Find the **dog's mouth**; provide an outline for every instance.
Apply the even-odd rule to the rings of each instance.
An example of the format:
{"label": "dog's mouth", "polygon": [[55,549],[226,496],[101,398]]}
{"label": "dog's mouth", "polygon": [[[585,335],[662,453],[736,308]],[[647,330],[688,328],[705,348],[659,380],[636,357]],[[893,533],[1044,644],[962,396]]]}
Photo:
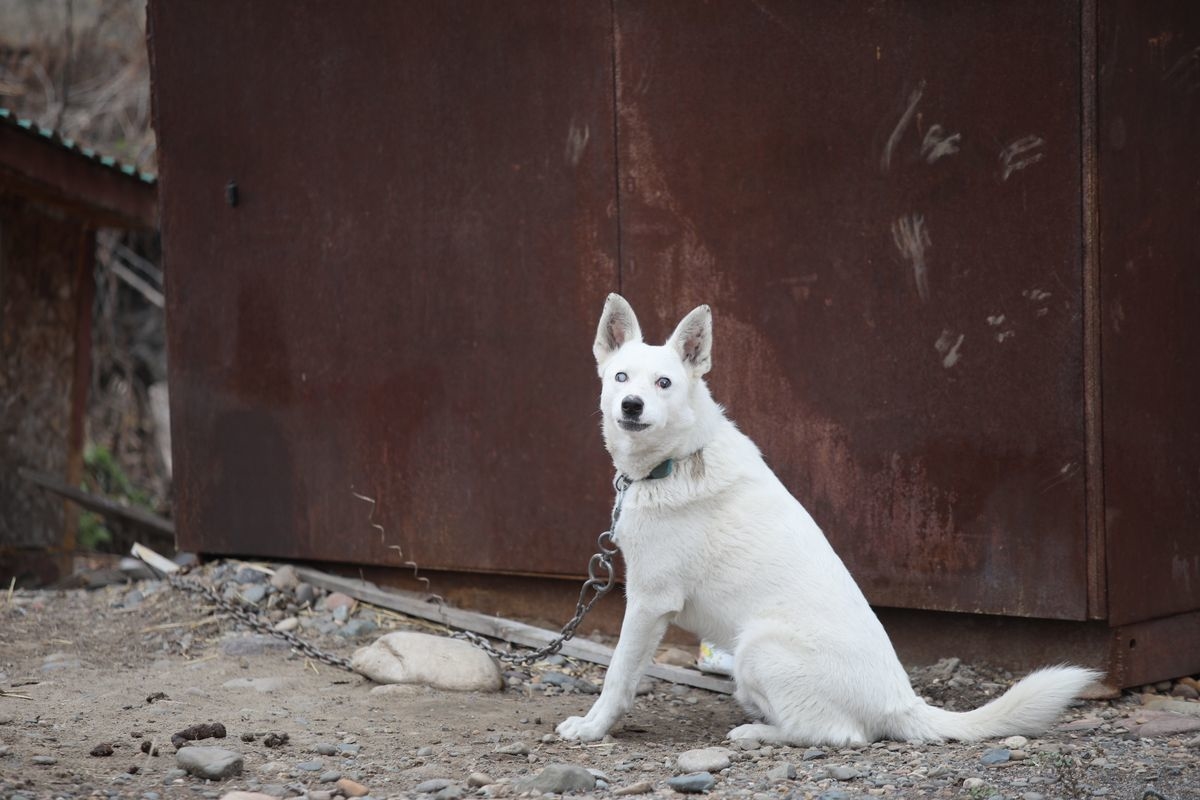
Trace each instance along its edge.
{"label": "dog's mouth", "polygon": [[624,419],[618,419],[617,423],[623,430],[631,432],[638,432],[646,429],[650,427],[650,423],[645,423]]}

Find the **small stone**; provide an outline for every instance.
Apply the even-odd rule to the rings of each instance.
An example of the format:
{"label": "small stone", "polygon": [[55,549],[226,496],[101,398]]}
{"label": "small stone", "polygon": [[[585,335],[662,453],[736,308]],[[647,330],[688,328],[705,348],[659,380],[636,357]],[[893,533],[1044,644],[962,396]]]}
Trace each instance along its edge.
{"label": "small stone", "polygon": [[434,794],[435,800],[460,800],[463,796],[463,790],[455,784],[447,787]]}
{"label": "small stone", "polygon": [[335,770],[330,770],[322,773],[318,778],[318,783],[334,783],[342,778],[341,773]]}
{"label": "small stone", "polygon": [[816,800],[850,800],[853,796],[849,793],[840,789],[829,789],[816,796]]}
{"label": "small stone", "polygon": [[697,793],[709,791],[715,784],[714,776],[708,772],[700,771],[672,777],[667,782],[668,786],[677,792],[684,793]]}
{"label": "small stone", "polygon": [[794,780],[797,774],[794,765],[790,763],[784,763],[778,765],[767,772],[767,780],[773,783],[780,783],[789,780]]}
{"label": "small stone", "polygon": [[986,766],[996,766],[1007,763],[1011,760],[1011,751],[1006,748],[993,748],[986,751],[980,759],[981,763]]}
{"label": "small stone", "polygon": [[494,780],[487,774],[479,772],[473,772],[468,776],[467,783],[469,787],[475,788],[479,788],[493,784]]}
{"label": "small stone", "polygon": [[1029,791],[1031,792],[1026,792],[1021,795],[1022,800],[1045,800],[1045,795],[1037,792]]}
{"label": "small stone", "polygon": [[592,791],[596,785],[596,778],[586,769],[580,766],[571,764],[549,764],[535,776],[518,781],[516,788],[519,792],[537,791],[543,793],[549,792],[559,794],[574,791]]}
{"label": "small stone", "polygon": [[415,754],[418,757],[428,757],[433,755],[434,751],[432,747],[426,746],[418,748]]}
{"label": "small stone", "polygon": [[813,748],[805,750],[802,756],[802,761],[810,761],[825,758],[827,755],[825,751]]}
{"label": "small stone", "polygon": [[369,794],[369,789],[365,786],[355,781],[348,778],[341,778],[336,783],[337,788],[343,796],[350,797],[361,797]]}
{"label": "small stone", "polygon": [[1176,684],[1171,691],[1171,695],[1175,697],[1179,697],[1187,699],[1195,699],[1200,698],[1200,691],[1187,684],[1181,682]]}
{"label": "small stone", "polygon": [[55,757],[43,755],[39,755],[31,757],[31,762],[36,765],[43,766],[48,766],[57,764],[57,760]]}
{"label": "small stone", "polygon": [[640,781],[635,783],[613,790],[613,794],[617,796],[625,796],[643,794],[653,791],[653,785],[647,781]]}
{"label": "small stone", "polygon": [[299,584],[299,576],[294,566],[290,565],[285,565],[278,568],[270,578],[270,585],[280,591],[290,591],[295,589]]}
{"label": "small stone", "polygon": [[1016,735],[1004,739],[1003,743],[1004,747],[1011,750],[1024,748],[1028,743],[1028,739],[1023,736]]}
{"label": "small stone", "polygon": [[274,629],[283,632],[290,632],[296,630],[300,624],[299,619],[295,617],[286,617],[275,624]]}
{"label": "small stone", "polygon": [[1020,749],[1015,749],[1010,751],[1010,759],[1013,761],[1020,761],[1028,759],[1028,752]]}
{"label": "small stone", "polygon": [[829,773],[832,778],[839,781],[848,781],[856,778],[861,777],[862,773],[856,768],[848,766],[837,766],[830,768]]}
{"label": "small stone", "polygon": [[257,605],[265,598],[268,589],[267,585],[259,583],[248,586],[241,591],[241,597],[244,602],[253,605]]}
{"label": "small stone", "polygon": [[685,751],[676,758],[676,765],[679,771],[684,773],[707,772],[717,772],[730,766],[734,755],[733,751],[726,748],[712,747]]}
{"label": "small stone", "polygon": [[301,606],[312,605],[316,599],[317,591],[314,586],[306,582],[300,582],[295,588],[293,593],[296,600],[297,604]]}
{"label": "small stone", "polygon": [[90,755],[94,757],[105,757],[112,756],[115,751],[111,743],[101,743],[92,748]]}
{"label": "small stone", "polygon": [[361,745],[353,743],[339,743],[337,746],[338,753],[344,756],[351,757],[357,756],[361,750]]}
{"label": "small stone", "polygon": [[367,635],[373,633],[378,629],[378,625],[370,619],[360,618],[356,618],[348,621],[339,632],[341,636],[348,638]]}
{"label": "small stone", "polygon": [[250,584],[263,583],[267,581],[267,574],[261,571],[250,567],[242,567],[237,572],[234,578],[235,583],[243,585]]}
{"label": "small stone", "polygon": [[350,608],[356,601],[352,597],[340,592],[333,592],[326,597],[324,601],[324,609],[328,611],[334,611],[339,608]]}
{"label": "small stone", "polygon": [[202,746],[189,746],[177,751],[176,760],[178,766],[194,776],[211,780],[217,780],[240,774],[243,768],[243,757],[239,753],[221,748]]}
{"label": "small stone", "polygon": [[221,643],[220,648],[222,654],[228,656],[238,656],[259,655],[269,652],[276,652],[290,649],[290,644],[276,637],[264,634],[250,634],[245,636],[238,636],[226,639]]}
{"label": "small stone", "polygon": [[428,794],[436,793],[453,784],[451,780],[443,778],[432,779],[427,780],[417,785],[414,789],[417,793]]}
{"label": "small stone", "polygon": [[493,752],[499,754],[519,756],[525,756],[530,753],[530,749],[528,745],[522,742],[514,742],[509,744],[496,747]]}
{"label": "small stone", "polygon": [[964,779],[962,787],[967,790],[977,789],[983,786],[985,782],[980,778],[974,777],[971,777]]}
{"label": "small stone", "polygon": [[318,772],[323,770],[324,766],[323,762],[319,760],[311,760],[309,761],[301,762],[296,765],[298,769],[311,772]]}
{"label": "small stone", "polygon": [[335,745],[328,743],[319,743],[314,746],[313,751],[322,756],[332,756],[336,755],[338,751]]}

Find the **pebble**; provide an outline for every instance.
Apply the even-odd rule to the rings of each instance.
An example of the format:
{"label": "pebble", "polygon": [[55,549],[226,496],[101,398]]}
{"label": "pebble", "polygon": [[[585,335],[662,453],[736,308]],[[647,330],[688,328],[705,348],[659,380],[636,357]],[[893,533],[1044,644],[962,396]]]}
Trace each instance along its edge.
{"label": "pebble", "polygon": [[715,779],[709,772],[701,771],[672,777],[667,780],[668,786],[679,793],[696,793],[709,791],[715,784]]}
{"label": "pebble", "polygon": [[300,582],[294,589],[293,594],[298,605],[304,606],[313,604],[317,596],[317,591],[315,587],[306,582]]}
{"label": "pebble", "polygon": [[288,617],[281,620],[273,626],[275,630],[283,632],[291,632],[296,630],[300,624],[299,619],[295,617]]}
{"label": "pebble", "polygon": [[311,760],[309,761],[301,762],[296,765],[298,769],[311,772],[318,772],[324,769],[324,765],[322,761],[318,760]]}
{"label": "pebble", "polygon": [[981,763],[986,766],[996,766],[1007,763],[1011,760],[1011,751],[1006,748],[993,748],[986,751],[980,759]]}
{"label": "pebble", "polygon": [[243,768],[243,757],[239,753],[221,748],[204,746],[188,746],[176,752],[176,762],[178,766],[194,776],[212,780],[217,780],[240,774]]}
{"label": "pebble", "polygon": [[836,766],[829,769],[830,776],[839,781],[848,781],[856,778],[861,777],[862,773],[856,768],[848,766]]}
{"label": "pebble", "polygon": [[55,757],[43,755],[39,755],[31,757],[31,762],[36,765],[47,766],[57,764],[57,760]]}
{"label": "pebble", "polygon": [[780,783],[789,780],[795,780],[797,773],[794,765],[790,763],[783,763],[773,768],[767,772],[767,780],[772,783]]}
{"label": "pebble", "polygon": [[415,754],[418,757],[428,757],[433,755],[434,751],[432,747],[426,746],[418,748]]}
{"label": "pebble", "polygon": [[522,742],[514,742],[506,745],[501,745],[495,748],[494,752],[498,754],[521,756],[525,756],[530,753],[530,749],[528,745]]}
{"label": "pebble", "polygon": [[962,784],[963,789],[970,790],[982,787],[985,783],[982,778],[974,777],[965,778]]}
{"label": "pebble", "polygon": [[802,756],[802,761],[808,761],[825,758],[827,756],[826,752],[820,749],[812,748],[805,750]]}
{"label": "pebble", "polygon": [[640,781],[635,783],[613,790],[613,794],[617,796],[625,796],[643,794],[653,791],[653,785],[648,781]]}
{"label": "pebble", "polygon": [[596,778],[586,769],[580,766],[571,764],[550,764],[533,777],[518,781],[516,788],[519,792],[537,791],[543,793],[548,792],[558,794],[575,791],[583,792],[592,791],[596,786]]}
{"label": "pebble", "polygon": [[335,745],[328,743],[318,743],[313,747],[313,751],[322,756],[332,756],[336,755],[338,751]]}
{"label": "pebble", "polygon": [[479,788],[493,784],[494,780],[487,774],[479,772],[472,772],[468,777],[467,782],[468,786],[475,788]]}
{"label": "pebble", "polygon": [[265,584],[259,583],[247,586],[241,593],[242,599],[247,603],[253,605],[259,604],[266,596],[269,587]]}
{"label": "pebble", "polygon": [[447,787],[452,785],[452,781],[445,778],[432,779],[427,780],[417,785],[414,789],[417,793],[428,794],[432,794],[438,792]]}
{"label": "pebble", "polygon": [[458,800],[463,797],[463,790],[455,784],[447,787],[434,794],[435,800]]}
{"label": "pebble", "polygon": [[318,783],[333,783],[337,781],[342,777],[341,773],[335,770],[330,770],[322,773],[318,778]]}
{"label": "pebble", "polygon": [[369,794],[369,790],[366,786],[348,778],[340,778],[336,783],[337,790],[344,796],[349,797],[361,797]]}
{"label": "pebble", "polygon": [[685,773],[708,772],[717,772],[730,766],[734,755],[733,751],[726,748],[712,747],[686,751],[678,755],[676,759],[676,766],[679,771]]}
{"label": "pebble", "polygon": [[816,796],[816,800],[849,800],[856,796],[840,789],[829,789]]}
{"label": "pebble", "polygon": [[290,565],[285,565],[278,568],[270,578],[270,585],[280,591],[290,591],[295,589],[300,582],[298,574],[294,566]]}
{"label": "pebble", "polygon": [[1004,747],[1011,750],[1020,749],[1026,747],[1028,743],[1028,739],[1024,736],[1017,735],[1011,736],[1003,740]]}

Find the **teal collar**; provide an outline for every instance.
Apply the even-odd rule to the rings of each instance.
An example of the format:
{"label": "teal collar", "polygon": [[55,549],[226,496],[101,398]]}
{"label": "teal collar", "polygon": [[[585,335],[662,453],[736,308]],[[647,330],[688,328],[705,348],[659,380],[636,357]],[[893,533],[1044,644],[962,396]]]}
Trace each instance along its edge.
{"label": "teal collar", "polygon": [[661,479],[670,475],[673,471],[674,463],[673,459],[669,458],[658,465],[648,474],[646,479]]}

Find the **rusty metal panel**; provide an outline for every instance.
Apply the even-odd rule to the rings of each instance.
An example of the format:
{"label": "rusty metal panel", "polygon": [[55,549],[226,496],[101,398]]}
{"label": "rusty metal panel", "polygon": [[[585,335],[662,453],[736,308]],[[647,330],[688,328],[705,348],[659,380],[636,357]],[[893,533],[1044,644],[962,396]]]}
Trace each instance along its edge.
{"label": "rusty metal panel", "polygon": [[537,4],[457,2],[160,2],[149,6],[155,115],[159,141],[175,470],[180,544],[195,549],[377,564],[536,573],[579,573],[607,516],[609,470],[594,417],[595,375],[589,351],[600,297],[616,286],[610,7],[582,0]]}
{"label": "rusty metal panel", "polygon": [[616,46],[623,292],[646,317],[643,328],[662,336],[692,304],[712,302],[716,320],[714,394],[764,450],[767,460],[810,509],[875,604],[1070,619],[1087,617],[1080,170],[1081,14],[1077,4],[1041,2],[879,2],[864,4],[763,2],[648,3],[616,2]]}
{"label": "rusty metal panel", "polygon": [[1200,608],[1200,401],[1200,326],[1195,318],[1200,296],[1200,241],[1195,230],[1200,216],[1200,39],[1200,4],[1179,0],[1159,3],[1101,2],[1099,9],[1099,164],[1103,433],[1110,620],[1118,625]]}

